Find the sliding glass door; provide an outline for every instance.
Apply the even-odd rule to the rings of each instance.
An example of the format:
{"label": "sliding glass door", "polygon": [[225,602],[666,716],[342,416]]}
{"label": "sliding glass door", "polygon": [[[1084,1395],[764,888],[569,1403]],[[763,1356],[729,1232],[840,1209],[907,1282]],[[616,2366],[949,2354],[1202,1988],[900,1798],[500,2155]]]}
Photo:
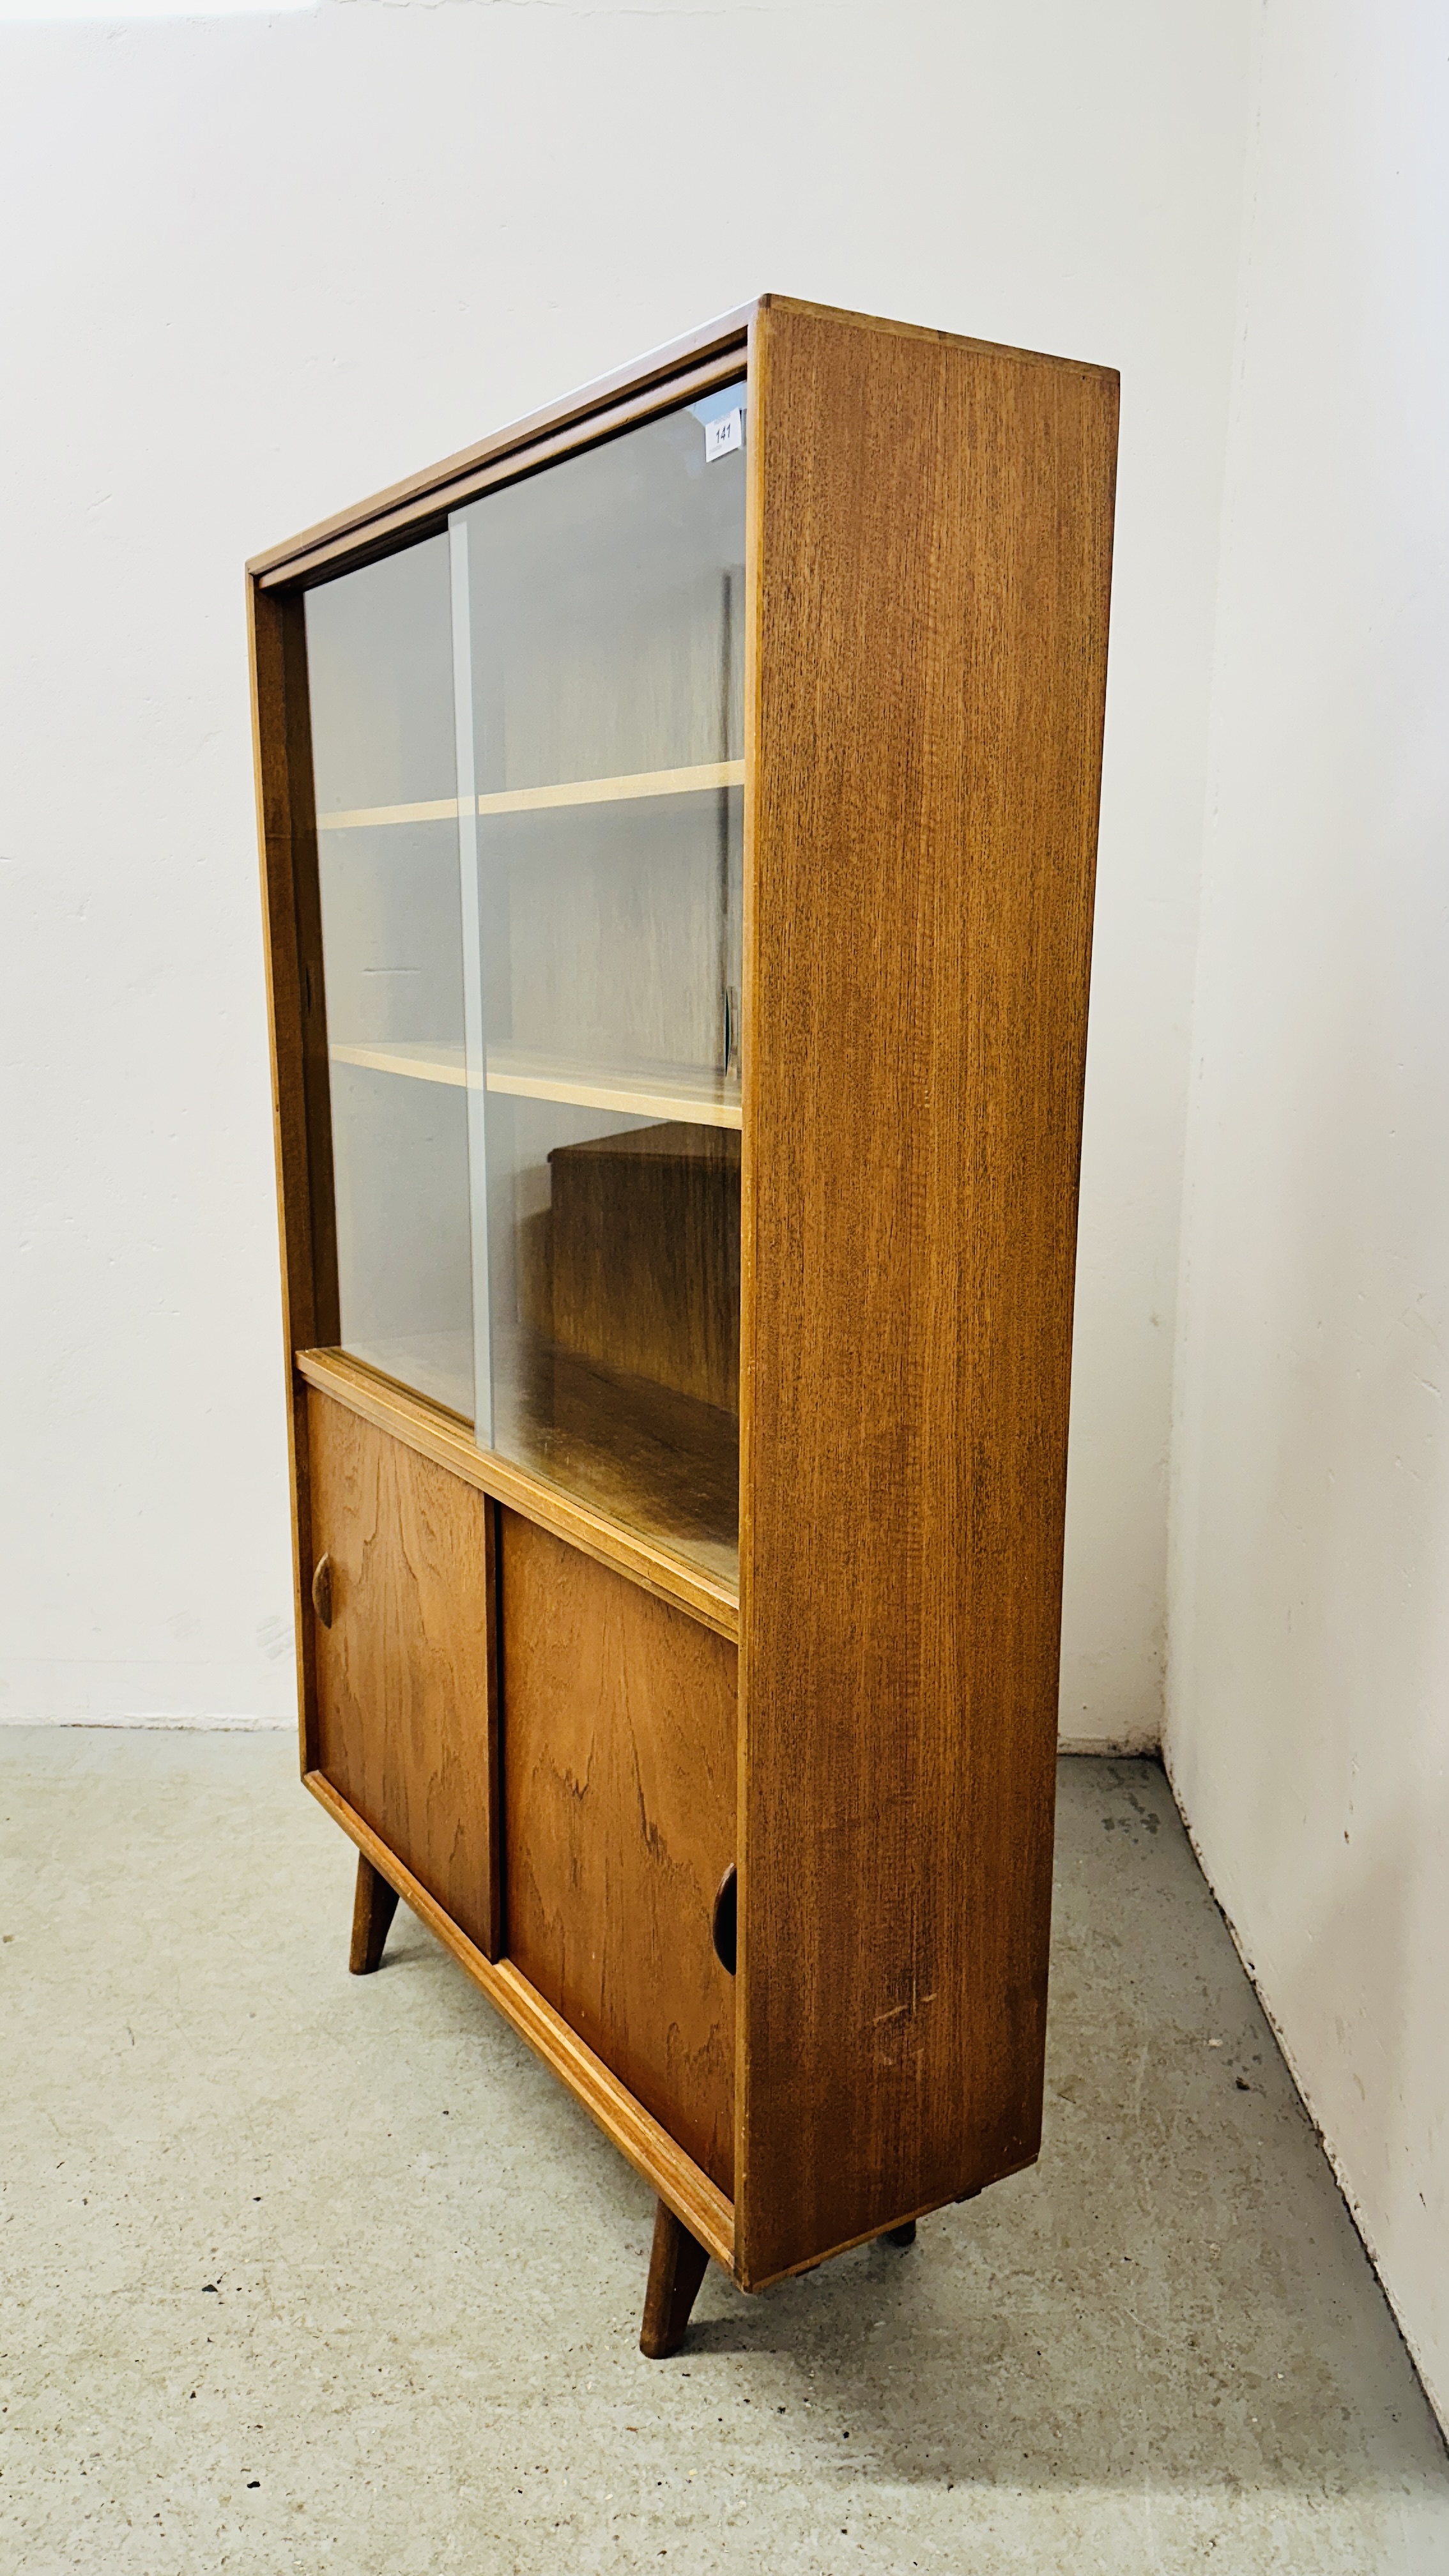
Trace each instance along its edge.
{"label": "sliding glass door", "polygon": [[311,592],[308,605],[343,1341],[354,1354],[474,1420],[479,1443],[722,1574],[736,1566],[737,1487],[745,416],[743,382],[483,495],[437,536]]}

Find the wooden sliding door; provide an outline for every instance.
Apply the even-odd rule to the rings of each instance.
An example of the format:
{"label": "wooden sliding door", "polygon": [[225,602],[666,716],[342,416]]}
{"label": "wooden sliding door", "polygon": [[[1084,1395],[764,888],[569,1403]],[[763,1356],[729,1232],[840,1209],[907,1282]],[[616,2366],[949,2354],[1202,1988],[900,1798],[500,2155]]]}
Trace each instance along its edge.
{"label": "wooden sliding door", "polygon": [[489,1959],[499,1952],[500,1896],[497,1863],[497,1747],[492,1506],[484,1495],[350,1410],[310,1389],[308,1397],[316,1664],[316,1762],[330,1783]]}

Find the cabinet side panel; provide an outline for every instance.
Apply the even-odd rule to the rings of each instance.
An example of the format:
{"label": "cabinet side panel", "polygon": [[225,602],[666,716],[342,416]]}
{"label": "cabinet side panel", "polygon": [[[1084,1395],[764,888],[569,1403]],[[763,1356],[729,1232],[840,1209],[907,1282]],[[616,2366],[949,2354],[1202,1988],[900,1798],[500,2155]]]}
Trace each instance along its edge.
{"label": "cabinet side panel", "polygon": [[341,1405],[309,1389],[307,1403],[313,1551],[329,1557],[331,1626],[313,1621],[317,1675],[317,1768],[487,1958],[499,1956],[499,1881],[497,1863],[497,1708],[492,1506],[479,1492]]}
{"label": "cabinet side panel", "polygon": [[732,2180],[735,2021],[733,1981],[715,1956],[711,1935],[713,1899],[736,1850],[736,1652],[732,1645],[515,1514],[500,1514],[503,1734],[508,1957],[520,1972],[725,2194]]}
{"label": "cabinet side panel", "polygon": [[335,1340],[337,1329],[336,1258],[311,756],[301,602],[293,597],[265,594],[248,579],[248,607],[253,683],[254,753],[267,981],[293,1519],[294,1590],[302,1770],[311,1767],[315,1752],[315,1665],[302,1591],[310,1512],[305,1393],[291,1366],[296,1350]]}
{"label": "cabinet side panel", "polygon": [[1075,1219],[1107,630],[1118,386],[1111,373],[765,305],[756,324],[753,407],[756,571],[747,913],[743,1255],[741,2093],[736,2190],[741,2278],[753,2284],[1031,2161],[1040,2138]]}

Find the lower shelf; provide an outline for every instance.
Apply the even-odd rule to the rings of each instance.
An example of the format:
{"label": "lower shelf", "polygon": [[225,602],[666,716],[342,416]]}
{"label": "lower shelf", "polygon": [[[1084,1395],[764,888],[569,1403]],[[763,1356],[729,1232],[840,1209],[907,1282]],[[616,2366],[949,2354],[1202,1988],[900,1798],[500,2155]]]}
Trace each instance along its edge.
{"label": "lower shelf", "polygon": [[[661,1545],[738,1594],[738,1420],[720,1409],[640,1377],[618,1372],[536,1334],[520,1333],[501,1354],[500,1387],[495,1399],[493,1451],[655,1545]],[[346,1355],[413,1395],[448,1409],[458,1424],[471,1430],[471,1416],[463,1411],[471,1376],[472,1349],[457,1335],[451,1348],[441,1334],[430,1341],[357,1342]]]}
{"label": "lower shelf", "polygon": [[616,1371],[540,1336],[521,1331],[501,1352],[493,1434],[494,1448],[647,1538],[666,1546],[723,1584],[738,1589],[739,1434],[737,1417],[650,1380]]}
{"label": "lower shelf", "polygon": [[650,1593],[678,1607],[733,1643],[738,1637],[738,1582],[719,1578],[672,1544],[643,1535],[615,1514],[596,1508],[547,1476],[475,1444],[471,1423],[422,1399],[371,1365],[338,1350],[297,1352],[294,1362],[300,1379],[450,1471],[461,1480],[553,1532],[600,1563],[614,1567]]}
{"label": "lower shelf", "polygon": [[305,1774],[305,1785],[416,1915],[468,1973],[515,2030],[539,2054],[648,2185],[727,2272],[734,2271],[734,2214],[732,2204],[507,1960],[490,1963],[318,1771]]}

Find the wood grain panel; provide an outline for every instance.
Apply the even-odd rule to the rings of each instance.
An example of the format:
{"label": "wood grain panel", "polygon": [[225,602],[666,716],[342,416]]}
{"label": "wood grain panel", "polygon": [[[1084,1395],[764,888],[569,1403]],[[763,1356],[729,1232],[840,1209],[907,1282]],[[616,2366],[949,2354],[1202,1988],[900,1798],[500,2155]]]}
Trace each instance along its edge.
{"label": "wood grain panel", "polygon": [[1117,391],[1112,373],[764,299],[754,329],[751,424],[753,617],[748,684],[743,1234],[741,2055],[736,2197],[739,2277],[752,2285],[1029,2162],[1039,2142],[1049,1914],[1063,1515],[1077,1182],[1110,569]]}
{"label": "wood grain panel", "polygon": [[476,1946],[491,1959],[499,1953],[496,1645],[491,1507],[474,1489],[324,1395],[308,1393],[312,1550],[330,1558],[330,1627],[314,1620],[317,1679],[317,1767]]}
{"label": "wood grain panel", "polygon": [[728,1644],[512,1513],[499,1513],[507,1948],[511,1962],[725,2194],[732,2176],[735,1988],[713,1954],[710,1919],[716,1888],[735,1851],[736,1653]]}

